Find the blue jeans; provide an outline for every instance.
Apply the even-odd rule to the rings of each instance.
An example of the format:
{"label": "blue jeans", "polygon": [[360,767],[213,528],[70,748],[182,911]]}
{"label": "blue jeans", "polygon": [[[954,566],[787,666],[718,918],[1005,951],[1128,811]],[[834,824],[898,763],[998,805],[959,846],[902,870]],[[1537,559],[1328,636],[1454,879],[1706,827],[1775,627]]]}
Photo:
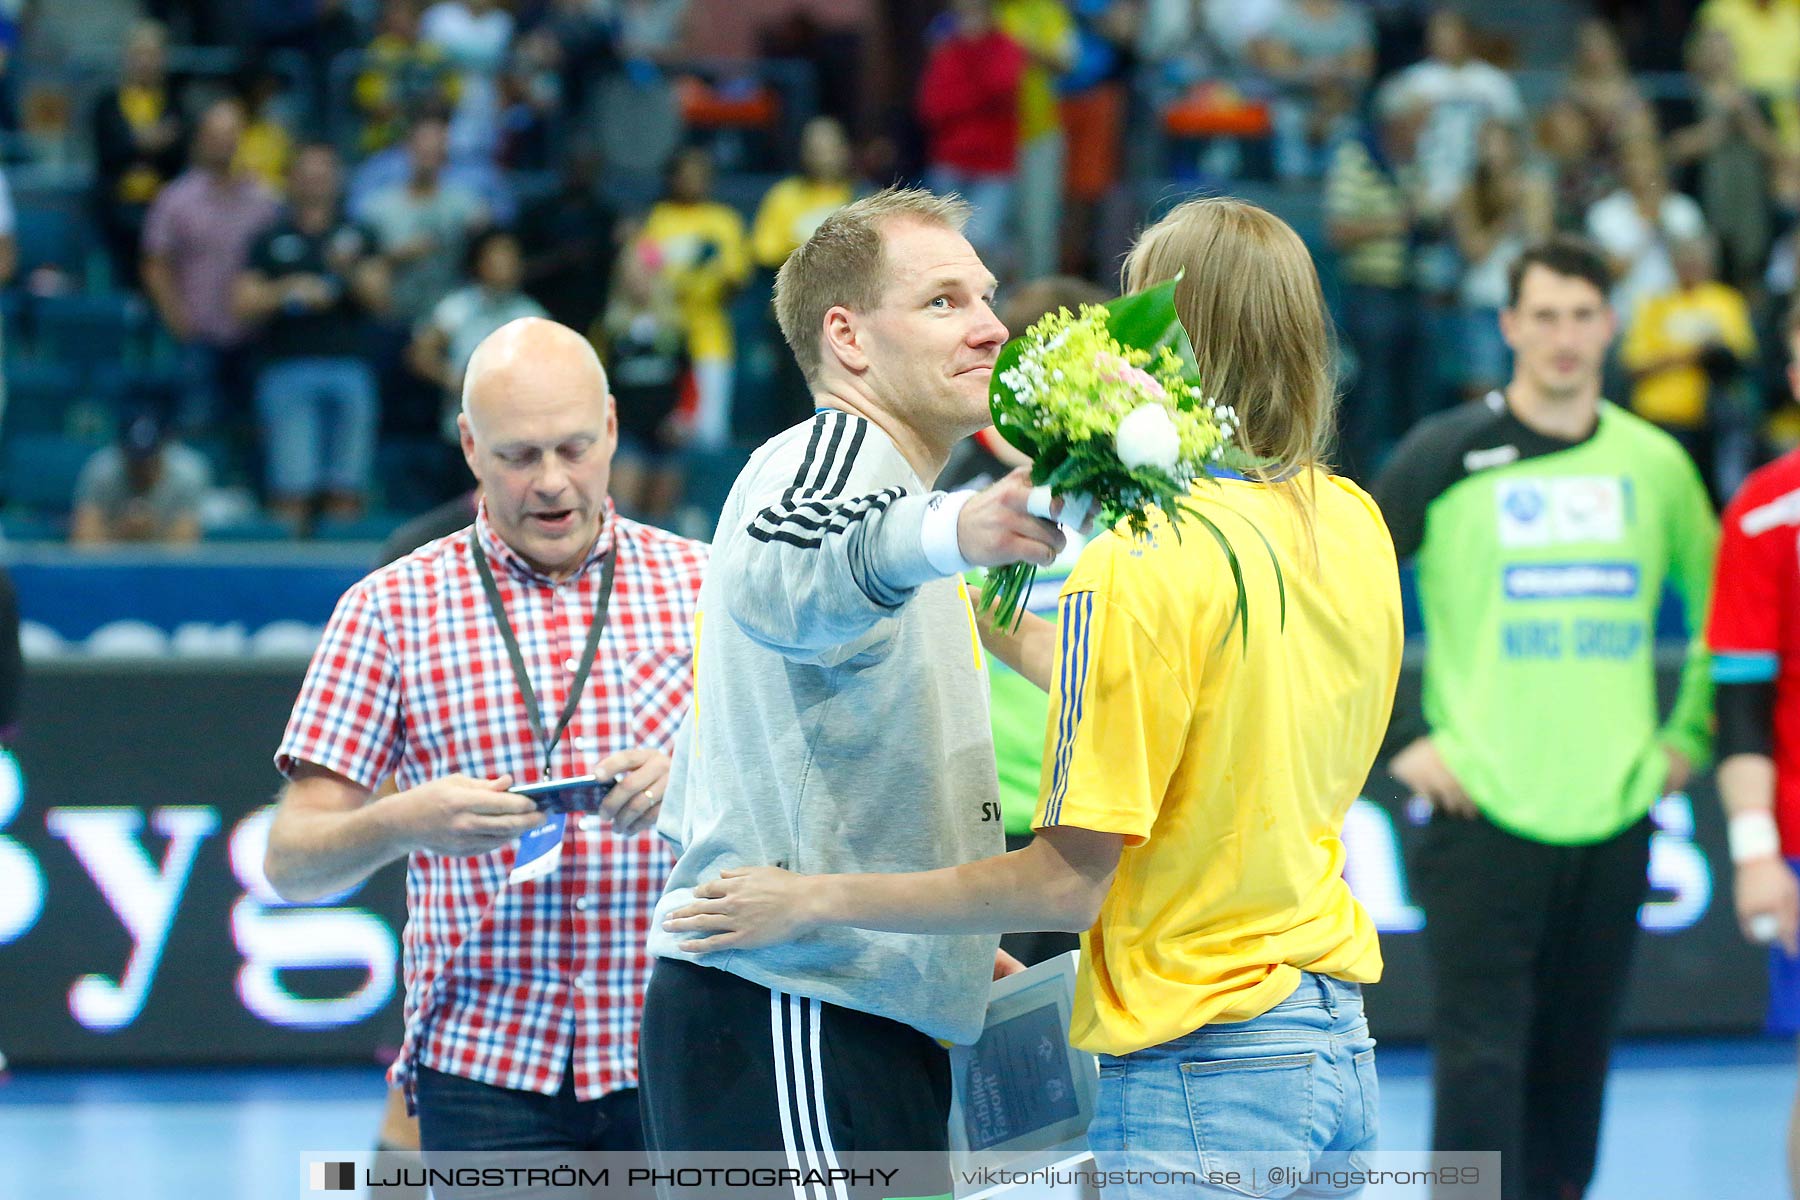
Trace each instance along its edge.
{"label": "blue jeans", "polygon": [[[1186,1197],[1295,1196],[1350,1196],[1356,1192],[1271,1186],[1266,1174],[1272,1165],[1304,1172],[1326,1153],[1353,1155],[1376,1148],[1379,1100],[1374,1051],[1359,986],[1306,972],[1294,993],[1264,1015],[1246,1022],[1207,1026],[1175,1040],[1125,1056],[1100,1056],[1099,1098],[1088,1139],[1103,1169],[1198,1173],[1204,1181],[1198,1189],[1188,1180],[1165,1185],[1126,1184],[1125,1200]],[[1261,1180],[1251,1184],[1249,1166],[1261,1167]],[[1235,1170],[1240,1183],[1217,1182]]]}
{"label": "blue jeans", "polygon": [[1343,329],[1356,355],[1359,367],[1340,414],[1340,468],[1366,484],[1374,477],[1397,435],[1412,418],[1411,366],[1418,316],[1416,297],[1407,289],[1347,284],[1343,296]]}
{"label": "blue jeans", "polygon": [[[440,1154],[480,1152],[522,1156],[530,1152],[587,1152],[642,1151],[645,1147],[637,1088],[621,1089],[584,1102],[576,1098],[572,1071],[566,1073],[559,1093],[553,1096],[490,1085],[420,1066],[417,1071],[416,1097],[423,1156],[429,1167]],[[481,1197],[488,1200],[521,1193],[500,1189],[439,1191],[441,1200]],[[508,1157],[509,1165],[523,1165],[526,1159]]]}
{"label": "blue jeans", "polygon": [[373,368],[360,358],[319,358],[278,359],[263,370],[256,386],[256,407],[264,438],[268,489],[275,500],[305,500],[322,490],[353,497],[367,490],[378,420],[377,390]]}
{"label": "blue jeans", "polygon": [[1014,177],[1013,173],[993,174],[976,173],[939,165],[927,169],[926,186],[939,195],[955,192],[968,202],[973,210],[964,232],[965,237],[992,271],[1003,274],[1002,267],[1012,265],[999,261],[1005,257],[1007,236],[1014,223],[1013,205]]}
{"label": "blue jeans", "polygon": [[1463,325],[1462,347],[1463,365],[1462,381],[1467,389],[1485,391],[1504,387],[1511,373],[1510,350],[1499,327],[1499,311],[1493,308],[1466,308],[1462,309]]}

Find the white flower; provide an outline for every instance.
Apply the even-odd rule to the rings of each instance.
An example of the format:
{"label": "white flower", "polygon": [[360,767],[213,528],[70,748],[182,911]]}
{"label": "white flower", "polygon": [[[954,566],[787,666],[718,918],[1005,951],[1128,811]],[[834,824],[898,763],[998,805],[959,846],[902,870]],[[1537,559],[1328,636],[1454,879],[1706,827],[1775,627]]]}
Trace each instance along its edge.
{"label": "white flower", "polygon": [[1179,462],[1180,450],[1179,435],[1167,409],[1162,404],[1148,403],[1136,408],[1120,421],[1115,436],[1115,448],[1120,461],[1130,470],[1150,465],[1173,477]]}

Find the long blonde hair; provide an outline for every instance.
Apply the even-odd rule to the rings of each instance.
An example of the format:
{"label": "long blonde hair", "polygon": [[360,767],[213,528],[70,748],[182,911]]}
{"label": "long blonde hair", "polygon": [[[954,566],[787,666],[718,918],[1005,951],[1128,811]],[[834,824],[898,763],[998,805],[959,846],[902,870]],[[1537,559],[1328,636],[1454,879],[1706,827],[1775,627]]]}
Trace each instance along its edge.
{"label": "long blonde hair", "polygon": [[1227,197],[1187,200],[1142,234],[1122,267],[1125,291],[1138,291],[1180,276],[1175,295],[1177,313],[1193,345],[1206,394],[1236,408],[1239,446],[1267,464],[1254,473],[1285,492],[1296,504],[1309,535],[1313,526],[1312,468],[1327,469],[1326,447],[1332,435],[1335,404],[1332,333],[1316,270],[1306,246],[1290,226],[1263,208]]}

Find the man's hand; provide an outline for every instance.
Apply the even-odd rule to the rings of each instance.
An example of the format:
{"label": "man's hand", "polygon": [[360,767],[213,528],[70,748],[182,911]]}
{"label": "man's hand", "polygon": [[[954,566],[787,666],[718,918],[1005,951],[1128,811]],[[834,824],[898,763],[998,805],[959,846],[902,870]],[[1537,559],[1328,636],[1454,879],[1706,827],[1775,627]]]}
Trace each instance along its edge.
{"label": "man's hand", "polygon": [[774,867],[726,868],[718,879],[702,884],[694,890],[694,901],[671,913],[662,924],[667,932],[702,934],[706,936],[678,944],[684,953],[703,954],[720,950],[757,948],[791,941],[816,927],[813,904],[818,877],[802,876]]}
{"label": "man's hand", "polygon": [[596,776],[615,779],[615,785],[602,802],[601,813],[612,820],[615,831],[621,835],[630,835],[653,827],[661,806],[671,765],[670,759],[661,752],[644,749],[632,749],[613,754],[602,760],[595,769]]}
{"label": "man's hand", "polygon": [[490,780],[458,774],[438,779],[378,801],[389,812],[389,824],[404,847],[454,857],[476,857],[502,848],[545,821],[531,799],[508,792],[513,780],[509,774]]}
{"label": "man's hand", "polygon": [[1003,566],[1018,562],[1046,565],[1053,563],[1064,547],[1066,539],[1056,523],[1030,515],[1026,507],[1032,488],[1029,469],[1021,467],[966,501],[958,517],[957,532],[960,551],[967,562],[984,567]]}
{"label": "man's hand", "polygon": [[1753,927],[1755,918],[1773,916],[1776,921],[1776,938],[1789,956],[1800,955],[1800,883],[1786,863],[1779,858],[1771,856],[1739,864],[1736,868],[1734,886],[1736,910],[1741,929],[1748,940],[1759,943],[1765,941]]}
{"label": "man's hand", "polygon": [[1478,815],[1478,811],[1458,781],[1443,761],[1428,735],[1415,740],[1391,760],[1389,766],[1390,775],[1403,785],[1412,795],[1426,797],[1439,812],[1470,820]]}
{"label": "man's hand", "polygon": [[1017,974],[1021,973],[1027,969],[1023,963],[1014,956],[1002,949],[996,948],[992,980],[996,981]]}
{"label": "man's hand", "polygon": [[1692,763],[1684,753],[1664,743],[1661,748],[1668,762],[1668,772],[1663,786],[1665,792],[1675,792],[1685,789],[1692,776]]}

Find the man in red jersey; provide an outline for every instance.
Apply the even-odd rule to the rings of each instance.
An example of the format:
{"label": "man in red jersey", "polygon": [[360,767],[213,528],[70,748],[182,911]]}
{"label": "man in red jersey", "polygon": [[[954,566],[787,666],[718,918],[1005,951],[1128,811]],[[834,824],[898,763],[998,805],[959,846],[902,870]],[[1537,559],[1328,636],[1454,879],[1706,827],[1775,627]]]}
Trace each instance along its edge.
{"label": "man in red jersey", "polygon": [[[1746,937],[1770,947],[1769,1031],[1800,1035],[1800,820],[1800,453],[1797,449],[1752,474],[1726,509],[1707,637],[1712,652],[1717,720],[1717,781],[1726,811],[1738,917]],[[1800,305],[1785,322],[1790,390],[1800,399]],[[1787,1156],[1791,1192],[1800,1197],[1800,1104],[1798,1100],[1788,1123]]]}

